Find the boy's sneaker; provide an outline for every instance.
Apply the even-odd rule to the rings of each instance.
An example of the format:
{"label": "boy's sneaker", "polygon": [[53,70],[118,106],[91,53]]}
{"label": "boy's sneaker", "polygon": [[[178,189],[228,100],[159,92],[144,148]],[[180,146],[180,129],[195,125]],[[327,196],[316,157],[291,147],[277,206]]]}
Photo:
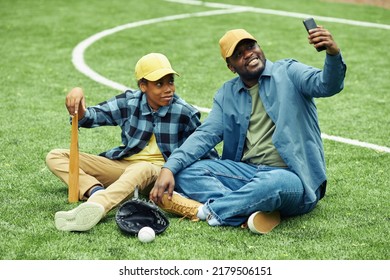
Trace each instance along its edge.
{"label": "boy's sneaker", "polygon": [[104,215],[105,210],[103,206],[97,203],[93,202],[84,202],[77,207],[69,211],[60,211],[55,213],[55,225],[58,230],[63,231],[86,231],[90,229],[96,225],[100,221]]}
{"label": "boy's sneaker", "polygon": [[254,212],[249,218],[247,222],[247,225],[251,232],[259,234],[265,234],[269,232],[279,224],[281,219],[280,218],[280,213],[277,211],[269,213],[265,212],[263,212],[257,211],[259,212]]}
{"label": "boy's sneaker", "polygon": [[162,199],[162,203],[157,203],[158,206],[166,212],[175,214],[183,217],[188,218],[192,221],[199,221],[199,218],[197,216],[198,209],[202,204],[197,201],[184,197],[177,192],[173,192],[172,198],[170,201],[168,198],[168,193],[164,193]]}

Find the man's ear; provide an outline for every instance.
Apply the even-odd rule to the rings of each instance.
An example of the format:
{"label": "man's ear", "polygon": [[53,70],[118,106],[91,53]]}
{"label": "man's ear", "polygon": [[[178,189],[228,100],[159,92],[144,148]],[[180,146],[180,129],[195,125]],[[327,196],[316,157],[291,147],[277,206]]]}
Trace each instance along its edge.
{"label": "man's ear", "polygon": [[236,72],[235,68],[230,64],[228,63],[227,62],[227,66],[230,70],[231,71],[235,74]]}

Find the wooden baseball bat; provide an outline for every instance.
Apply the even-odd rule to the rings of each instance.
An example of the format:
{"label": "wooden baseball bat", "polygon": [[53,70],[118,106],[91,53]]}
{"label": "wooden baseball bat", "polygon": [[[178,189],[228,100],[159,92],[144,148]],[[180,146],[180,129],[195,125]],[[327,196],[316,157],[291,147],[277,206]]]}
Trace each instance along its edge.
{"label": "wooden baseball bat", "polygon": [[79,198],[78,199],[79,193],[79,160],[78,137],[78,114],[73,115],[71,133],[70,154],[69,171],[68,194],[68,201],[71,203],[78,202]]}

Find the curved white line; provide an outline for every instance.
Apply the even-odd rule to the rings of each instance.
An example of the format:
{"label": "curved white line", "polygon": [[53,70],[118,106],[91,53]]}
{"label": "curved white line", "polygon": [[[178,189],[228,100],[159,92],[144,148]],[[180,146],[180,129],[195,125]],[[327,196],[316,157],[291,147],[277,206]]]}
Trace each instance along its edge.
{"label": "curved white line", "polygon": [[[193,17],[199,17],[235,13],[244,12],[249,11],[249,7],[228,5],[229,9],[200,12],[175,15],[129,23],[99,32],[84,40],[75,47],[72,53],[72,62],[77,70],[93,80],[99,83],[120,91],[124,91],[131,88],[111,80],[110,80],[91,69],[85,62],[84,55],[85,50],[94,43],[102,38],[123,30],[166,21],[171,21]],[[357,140],[349,139],[336,136],[333,136],[322,133],[321,136],[322,138],[375,150],[382,152],[390,153],[390,148],[364,142]],[[211,109],[192,105],[202,112],[209,113]],[[167,0],[165,1],[184,2],[189,2],[187,1],[183,1]],[[191,1],[195,3],[200,1]],[[252,7],[250,11],[254,11]],[[220,9],[222,7],[218,5]]]}
{"label": "curved white line", "polygon": [[123,30],[167,21],[171,21],[193,17],[199,17],[242,12],[243,10],[241,7],[236,9],[226,10],[216,10],[203,12],[191,13],[175,15],[152,19],[129,23],[99,32],[88,38],[79,43],[73,50],[72,55],[72,62],[77,70],[89,77],[93,80],[99,83],[107,86],[111,88],[123,91],[129,88],[129,87],[108,79],[91,69],[86,63],[84,59],[84,53],[89,46],[106,36],[110,35]]}

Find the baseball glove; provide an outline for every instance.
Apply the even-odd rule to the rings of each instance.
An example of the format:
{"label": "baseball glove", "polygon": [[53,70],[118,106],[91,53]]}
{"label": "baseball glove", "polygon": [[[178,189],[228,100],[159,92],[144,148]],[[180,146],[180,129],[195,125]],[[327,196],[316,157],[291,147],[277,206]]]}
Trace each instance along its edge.
{"label": "baseball glove", "polygon": [[121,230],[125,233],[132,235],[137,235],[140,229],[144,227],[151,227],[155,232],[157,234],[164,232],[169,225],[169,221],[159,208],[151,202],[147,202],[137,198],[135,198],[122,204],[117,211],[115,219],[117,224]]}

